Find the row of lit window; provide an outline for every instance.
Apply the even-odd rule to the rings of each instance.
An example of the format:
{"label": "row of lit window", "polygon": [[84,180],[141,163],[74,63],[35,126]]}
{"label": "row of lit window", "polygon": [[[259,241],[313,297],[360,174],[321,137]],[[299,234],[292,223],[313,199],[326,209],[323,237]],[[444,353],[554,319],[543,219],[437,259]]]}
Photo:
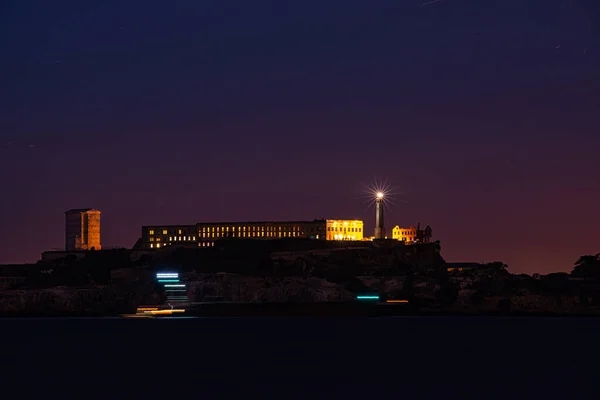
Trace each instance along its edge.
{"label": "row of lit window", "polygon": [[[148,232],[150,236],[155,235],[155,233],[156,231],[154,229],[150,229]],[[167,235],[169,234],[168,230],[164,229],[166,230],[162,230],[162,235]],[[177,232],[178,235],[182,235],[183,232],[180,228]],[[158,232],[161,232],[160,229]]]}
{"label": "row of lit window", "polygon": [[334,240],[357,240],[356,237],[357,236],[349,236],[341,235],[335,234],[337,235],[333,235]]}
{"label": "row of lit window", "polygon": [[[203,227],[198,229],[198,232],[210,233],[211,232],[242,232],[246,231],[259,232],[259,231],[276,232],[286,231],[291,233],[295,232],[299,232],[302,230],[300,226],[245,226],[228,226],[222,227],[218,226],[216,227]],[[156,230],[150,229],[148,232],[151,236],[156,234]],[[162,230],[162,235],[166,235],[169,233],[167,229]],[[182,231],[180,228],[178,231],[178,235],[182,235]],[[161,232],[159,229],[158,232]]]}
{"label": "row of lit window", "polygon": [[362,232],[362,228],[358,227],[352,227],[346,228],[348,227],[343,227],[339,226],[339,227],[334,226],[332,227],[327,227],[328,232],[329,231],[342,232]]}
{"label": "row of lit window", "polygon": [[[214,246],[214,242],[199,242],[198,245],[200,247],[210,247]],[[153,244],[155,243],[151,243],[150,246],[151,249],[155,248],[157,249],[161,248],[161,244],[162,243],[156,243],[156,245]],[[162,245],[164,247],[165,247],[171,244],[169,243],[167,243]]]}
{"label": "row of lit window", "polygon": [[[149,235],[153,235],[155,234],[155,230],[151,229],[150,231],[149,229]],[[168,230],[163,230],[162,233],[163,235],[167,235],[168,234]],[[180,230],[179,229],[178,234],[181,234],[182,231]]]}
{"label": "row of lit window", "polygon": [[[216,233],[203,233],[199,234],[198,239],[203,238],[212,238],[235,237],[242,237],[246,238],[257,237],[300,237],[302,232],[256,232],[226,233],[218,232]],[[196,241],[196,236],[170,236],[168,239],[169,242],[182,241]],[[162,238],[158,237],[150,237],[149,240],[151,242],[160,242]]]}
{"label": "row of lit window", "polygon": [[[176,237],[178,236],[172,236],[174,237],[169,237],[169,241],[195,241],[197,237],[193,236],[182,236]],[[150,241],[152,241],[152,237],[150,237]],[[159,239],[158,237],[157,240]]]}
{"label": "row of lit window", "polygon": [[275,232],[280,231],[296,232],[300,232],[301,228],[298,226],[265,226],[242,226],[228,226],[222,227],[218,226],[216,227],[203,227],[198,229],[198,232],[236,232],[234,231],[241,232],[249,231],[256,232],[260,231]]}
{"label": "row of lit window", "polygon": [[298,237],[302,236],[302,232],[228,232],[210,232],[208,233],[199,233],[199,237],[201,236],[202,238],[211,237],[221,238],[224,237],[242,237],[246,238],[255,237]]}
{"label": "row of lit window", "polygon": [[[254,237],[299,237],[302,235],[301,232],[243,232],[237,233],[233,232],[229,233],[225,232],[216,232],[214,233],[211,232],[207,233],[199,233],[198,238],[212,238],[235,237],[243,237],[247,238]],[[170,236],[168,239],[169,242],[178,241],[196,241],[196,236],[182,236],[176,237]],[[158,241],[162,239],[159,237],[150,237],[149,242]]]}
{"label": "row of lit window", "polygon": [[407,229],[399,229],[397,230],[393,230],[401,234],[411,234],[415,235],[416,233],[416,228],[415,230]]}
{"label": "row of lit window", "polygon": [[[272,229],[272,230],[267,227],[266,236],[264,230],[258,231],[242,231],[238,230],[237,232],[232,229],[231,233],[228,229],[220,230],[218,227],[216,231],[214,229],[210,231],[198,231],[198,237],[223,237],[231,235],[237,237],[254,237],[263,236],[274,237],[278,235],[285,237],[297,237],[302,235],[302,232],[298,231],[293,231],[291,232]],[[159,237],[154,238],[154,231],[150,229],[150,241],[160,241]],[[196,240],[195,235],[192,239],[192,236],[179,236],[179,240],[192,240]],[[178,237],[176,236],[169,236],[169,241],[176,241]]]}
{"label": "row of lit window", "polygon": [[413,235],[393,235],[391,236],[395,239],[397,239],[404,240],[402,239],[415,240],[413,239],[417,236]]}

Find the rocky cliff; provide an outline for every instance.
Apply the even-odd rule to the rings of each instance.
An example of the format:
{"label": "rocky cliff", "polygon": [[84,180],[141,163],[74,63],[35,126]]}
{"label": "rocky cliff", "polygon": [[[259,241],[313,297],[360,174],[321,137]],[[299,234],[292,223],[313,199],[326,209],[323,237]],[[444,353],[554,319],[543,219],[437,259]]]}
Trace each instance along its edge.
{"label": "rocky cliff", "polygon": [[56,315],[102,315],[134,312],[139,304],[152,304],[161,302],[160,296],[154,292],[154,285],[139,284],[121,284],[80,288],[62,287],[34,290],[6,290],[0,291],[0,316],[33,316]]}
{"label": "rocky cliff", "polygon": [[194,274],[185,276],[188,290],[188,298],[192,301],[202,301],[207,298],[218,297],[224,300],[240,302],[255,301],[278,302],[282,301],[303,302],[330,301],[340,301],[354,299],[354,294],[345,289],[343,285],[332,283],[322,279],[310,277],[306,278],[298,277],[250,277],[237,274]]}

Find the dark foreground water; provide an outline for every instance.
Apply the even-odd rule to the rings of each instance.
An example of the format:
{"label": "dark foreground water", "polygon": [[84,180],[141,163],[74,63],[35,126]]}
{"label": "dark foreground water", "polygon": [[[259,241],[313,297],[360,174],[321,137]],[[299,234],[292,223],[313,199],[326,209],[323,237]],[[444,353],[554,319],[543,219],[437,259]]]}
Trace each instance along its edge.
{"label": "dark foreground water", "polygon": [[565,319],[400,317],[376,319],[284,319],[280,318],[166,319],[64,319],[0,320],[0,333],[2,340],[1,373],[2,391],[8,398],[141,399],[211,399],[232,398],[315,399],[319,398],[396,399],[600,399],[600,319]]}

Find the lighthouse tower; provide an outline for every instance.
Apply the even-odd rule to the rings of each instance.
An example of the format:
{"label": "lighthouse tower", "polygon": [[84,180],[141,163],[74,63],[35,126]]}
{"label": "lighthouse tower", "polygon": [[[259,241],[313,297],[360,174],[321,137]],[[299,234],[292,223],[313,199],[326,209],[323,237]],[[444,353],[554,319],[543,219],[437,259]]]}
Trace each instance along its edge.
{"label": "lighthouse tower", "polygon": [[374,235],[375,239],[385,239],[384,213],[384,208],[383,206],[384,196],[383,192],[376,192],[376,213],[375,228]]}

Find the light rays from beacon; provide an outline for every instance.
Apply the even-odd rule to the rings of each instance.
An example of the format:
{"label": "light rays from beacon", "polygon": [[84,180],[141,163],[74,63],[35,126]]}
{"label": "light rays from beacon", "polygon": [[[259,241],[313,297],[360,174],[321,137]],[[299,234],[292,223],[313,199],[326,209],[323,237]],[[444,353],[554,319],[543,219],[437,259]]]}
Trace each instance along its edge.
{"label": "light rays from beacon", "polygon": [[374,180],[373,183],[364,186],[363,193],[361,197],[363,205],[366,205],[365,212],[372,207],[374,207],[378,199],[381,198],[384,206],[384,210],[388,209],[390,205],[395,205],[395,191],[393,187],[389,184],[387,180],[381,181]]}
{"label": "light rays from beacon", "polygon": [[396,209],[397,203],[408,204],[408,201],[404,198],[408,195],[409,189],[405,187],[401,190],[395,186],[392,186],[387,179],[383,180],[373,179],[372,183],[363,185],[362,195],[357,196],[365,207],[362,213],[366,213],[375,208],[378,193],[382,193],[384,211],[388,217],[395,215],[392,209]]}

